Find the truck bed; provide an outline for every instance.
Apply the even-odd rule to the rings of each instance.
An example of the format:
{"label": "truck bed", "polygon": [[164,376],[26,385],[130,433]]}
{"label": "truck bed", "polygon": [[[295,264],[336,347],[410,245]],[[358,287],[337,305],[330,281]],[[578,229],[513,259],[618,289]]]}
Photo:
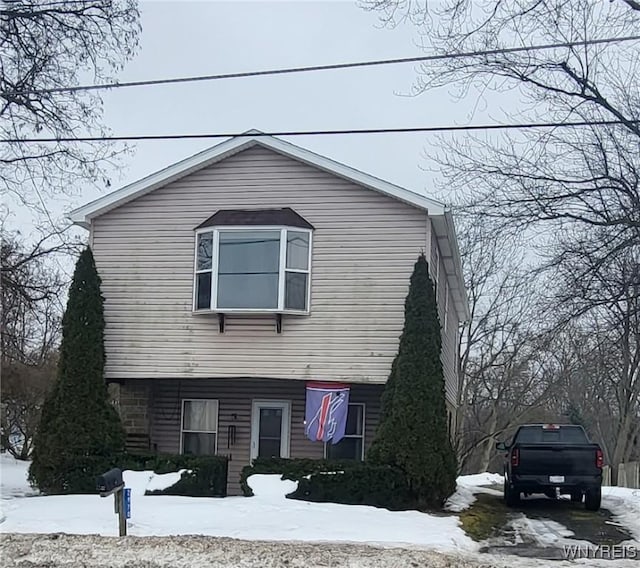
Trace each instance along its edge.
{"label": "truck bed", "polygon": [[518,475],[544,475],[551,476],[596,475],[600,474],[600,469],[596,467],[596,452],[599,446],[595,444],[576,445],[554,444],[517,444],[513,447],[519,449],[519,465],[517,469]]}

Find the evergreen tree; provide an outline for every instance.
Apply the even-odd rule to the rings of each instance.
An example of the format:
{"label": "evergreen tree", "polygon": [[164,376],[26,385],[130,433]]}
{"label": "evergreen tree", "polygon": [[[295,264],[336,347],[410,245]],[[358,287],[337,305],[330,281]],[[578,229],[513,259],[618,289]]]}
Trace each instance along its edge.
{"label": "evergreen tree", "polygon": [[393,363],[391,373],[382,398],[382,414],[380,423],[368,455],[368,460],[375,464],[394,466],[404,472],[419,507],[441,506],[445,499],[455,490],[456,460],[448,430],[444,378],[440,356],[441,352],[441,333],[434,287],[429,276],[429,269],[425,256],[421,255],[415,264],[405,305],[405,322],[399,345],[399,351]]}
{"label": "evergreen tree", "polygon": [[62,338],[56,383],[43,408],[42,417],[34,443],[33,461],[30,470],[30,481],[42,491],[49,493],[78,492],[91,492],[95,490],[95,477],[111,465],[116,455],[124,449],[124,432],[117,412],[109,402],[107,387],[104,378],[104,331],[103,300],[100,289],[101,283],[90,248],[86,248],[79,257],[74,274],[62,327]]}

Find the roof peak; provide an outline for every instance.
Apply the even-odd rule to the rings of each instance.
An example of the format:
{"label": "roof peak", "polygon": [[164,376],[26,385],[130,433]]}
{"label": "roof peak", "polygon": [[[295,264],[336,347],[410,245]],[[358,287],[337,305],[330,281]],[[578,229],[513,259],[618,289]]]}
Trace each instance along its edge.
{"label": "roof peak", "polygon": [[275,152],[383,194],[428,211],[432,215],[443,215],[446,209],[443,203],[386,181],[276,137],[264,133],[256,129],[252,129],[241,135],[227,140],[180,161],[93,201],[72,211],[69,216],[74,223],[88,228],[92,219],[192,173],[221,161],[230,156],[257,145],[267,148]]}

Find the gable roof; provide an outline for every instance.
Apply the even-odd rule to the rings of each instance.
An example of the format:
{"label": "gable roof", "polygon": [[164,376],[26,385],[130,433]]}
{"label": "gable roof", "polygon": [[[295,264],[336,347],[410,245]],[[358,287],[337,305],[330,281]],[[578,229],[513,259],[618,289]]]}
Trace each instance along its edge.
{"label": "gable roof", "polygon": [[92,219],[152,191],[220,161],[234,154],[255,146],[260,146],[373,190],[427,211],[432,215],[443,215],[446,207],[440,202],[375,177],[275,137],[265,135],[253,129],[244,135],[230,139],[174,164],[93,201],[72,211],[69,216],[73,223],[88,228]]}
{"label": "gable roof", "polygon": [[450,289],[454,297],[454,304],[462,320],[469,319],[469,310],[457,240],[451,213],[443,203],[373,176],[275,137],[267,135],[257,130],[251,130],[240,136],[232,138],[176,163],[93,201],[72,211],[68,216],[73,223],[88,229],[92,219],[199,170],[214,164],[244,150],[257,146],[265,148],[403,202],[428,212],[438,244],[448,244],[447,255],[442,257]]}

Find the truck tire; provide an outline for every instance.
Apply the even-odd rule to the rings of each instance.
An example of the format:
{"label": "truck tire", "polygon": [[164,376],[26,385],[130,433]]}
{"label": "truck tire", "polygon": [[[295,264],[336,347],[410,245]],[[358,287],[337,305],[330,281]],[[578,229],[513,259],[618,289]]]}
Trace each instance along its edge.
{"label": "truck tire", "polygon": [[598,511],[600,507],[601,503],[601,487],[595,487],[586,490],[585,495],[585,509],[592,511]]}
{"label": "truck tire", "polygon": [[512,488],[509,483],[505,480],[504,485],[504,498],[505,502],[508,507],[514,507],[519,503],[520,499],[520,491],[514,487]]}

